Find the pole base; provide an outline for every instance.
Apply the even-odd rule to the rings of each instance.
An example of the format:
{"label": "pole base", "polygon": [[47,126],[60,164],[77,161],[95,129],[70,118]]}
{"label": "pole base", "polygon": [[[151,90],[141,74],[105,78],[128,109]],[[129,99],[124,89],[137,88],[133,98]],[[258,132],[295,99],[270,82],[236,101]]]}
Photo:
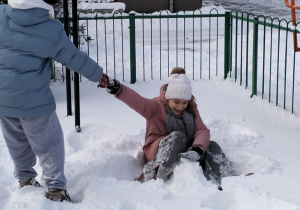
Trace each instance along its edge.
{"label": "pole base", "polygon": [[79,125],[78,124],[75,128],[77,132],[81,132],[81,129]]}

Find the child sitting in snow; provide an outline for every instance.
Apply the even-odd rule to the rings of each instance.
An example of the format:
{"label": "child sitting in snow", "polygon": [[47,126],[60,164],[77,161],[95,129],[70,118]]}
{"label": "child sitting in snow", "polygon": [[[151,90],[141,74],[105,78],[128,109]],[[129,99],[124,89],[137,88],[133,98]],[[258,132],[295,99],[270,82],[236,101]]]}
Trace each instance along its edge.
{"label": "child sitting in snow", "polygon": [[109,79],[106,75],[100,81],[99,86],[107,89],[107,92],[114,95],[145,118],[146,120],[146,128],[145,143],[143,147],[143,151],[147,162],[143,168],[143,172],[138,181],[146,181],[159,178],[165,181],[169,179],[172,174],[173,168],[180,158],[184,158],[192,161],[199,162],[199,165],[203,168],[203,172],[206,178],[218,184],[221,191],[221,177],[236,175],[236,173],[231,166],[229,161],[226,158],[219,145],[215,142],[210,140],[210,132],[204,124],[199,114],[194,96],[192,94],[192,85],[183,68],[179,67],[175,67],[167,81],[160,89],[160,96],[153,99],[144,98],[136,92],[115,79],[110,84]]}

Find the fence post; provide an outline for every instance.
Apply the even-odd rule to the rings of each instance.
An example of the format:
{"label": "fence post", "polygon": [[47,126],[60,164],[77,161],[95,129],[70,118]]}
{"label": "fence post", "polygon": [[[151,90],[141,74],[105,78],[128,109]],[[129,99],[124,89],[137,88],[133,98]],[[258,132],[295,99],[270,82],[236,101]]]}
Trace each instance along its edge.
{"label": "fence post", "polygon": [[49,59],[50,61],[51,75],[51,79],[55,80],[54,81],[55,83],[56,79],[55,72],[54,63],[53,59]]}
{"label": "fence post", "polygon": [[[74,73],[74,96],[75,114],[75,127],[77,132],[81,132],[80,123],[80,98],[79,77],[79,73],[75,72]],[[73,42],[77,49],[79,44],[78,41],[78,21],[77,14],[78,16],[77,9],[77,3],[79,3],[75,0],[72,0],[72,9],[73,35]]]}
{"label": "fence post", "polygon": [[130,13],[129,16],[129,20],[130,38],[130,63],[131,75],[131,79],[130,83],[132,83],[132,84],[136,82],[136,53],[135,36],[135,15],[134,13]]}
{"label": "fence post", "polygon": [[[67,107],[67,116],[72,115],[72,106],[71,89],[71,74],[70,69],[66,68],[66,76],[65,74],[66,80],[66,89]],[[64,0],[63,3],[64,19],[63,17],[64,28],[67,35],[69,38],[69,18],[68,5],[68,1]]]}
{"label": "fence post", "polygon": [[224,49],[224,79],[226,79],[228,74],[230,70],[230,62],[229,62],[231,58],[230,51],[230,39],[231,41],[230,32],[230,12],[225,12],[225,26]]}
{"label": "fence post", "polygon": [[251,97],[254,97],[252,96],[257,95],[257,73],[258,55],[258,17],[254,17],[253,30],[253,54],[252,71],[252,92]]}

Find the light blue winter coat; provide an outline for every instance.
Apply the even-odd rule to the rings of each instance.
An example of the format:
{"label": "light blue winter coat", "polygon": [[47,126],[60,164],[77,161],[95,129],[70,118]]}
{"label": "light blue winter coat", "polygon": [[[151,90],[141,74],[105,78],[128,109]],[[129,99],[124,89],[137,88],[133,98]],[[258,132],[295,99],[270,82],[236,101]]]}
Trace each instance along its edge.
{"label": "light blue winter coat", "polygon": [[77,72],[92,81],[97,81],[102,77],[103,69],[83,52],[79,51],[69,39],[66,35],[63,26],[59,21],[54,19],[50,20],[48,11],[40,8],[24,9],[14,9],[9,5],[2,5],[0,8],[0,115],[4,116],[22,118],[32,118],[45,116],[50,114],[56,109],[55,100],[49,86],[51,78],[50,57],[56,61],[61,63],[70,69]]}

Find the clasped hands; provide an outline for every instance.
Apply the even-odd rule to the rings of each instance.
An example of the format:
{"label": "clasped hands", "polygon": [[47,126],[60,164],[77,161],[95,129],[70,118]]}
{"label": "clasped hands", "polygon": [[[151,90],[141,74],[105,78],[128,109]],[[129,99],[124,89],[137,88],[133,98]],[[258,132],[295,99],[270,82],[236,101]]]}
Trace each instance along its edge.
{"label": "clasped hands", "polygon": [[117,93],[117,92],[120,88],[120,83],[119,81],[115,79],[112,80],[107,76],[108,75],[103,73],[103,75],[102,79],[99,80],[97,87],[104,88],[106,88],[107,92],[111,94],[113,94]]}

